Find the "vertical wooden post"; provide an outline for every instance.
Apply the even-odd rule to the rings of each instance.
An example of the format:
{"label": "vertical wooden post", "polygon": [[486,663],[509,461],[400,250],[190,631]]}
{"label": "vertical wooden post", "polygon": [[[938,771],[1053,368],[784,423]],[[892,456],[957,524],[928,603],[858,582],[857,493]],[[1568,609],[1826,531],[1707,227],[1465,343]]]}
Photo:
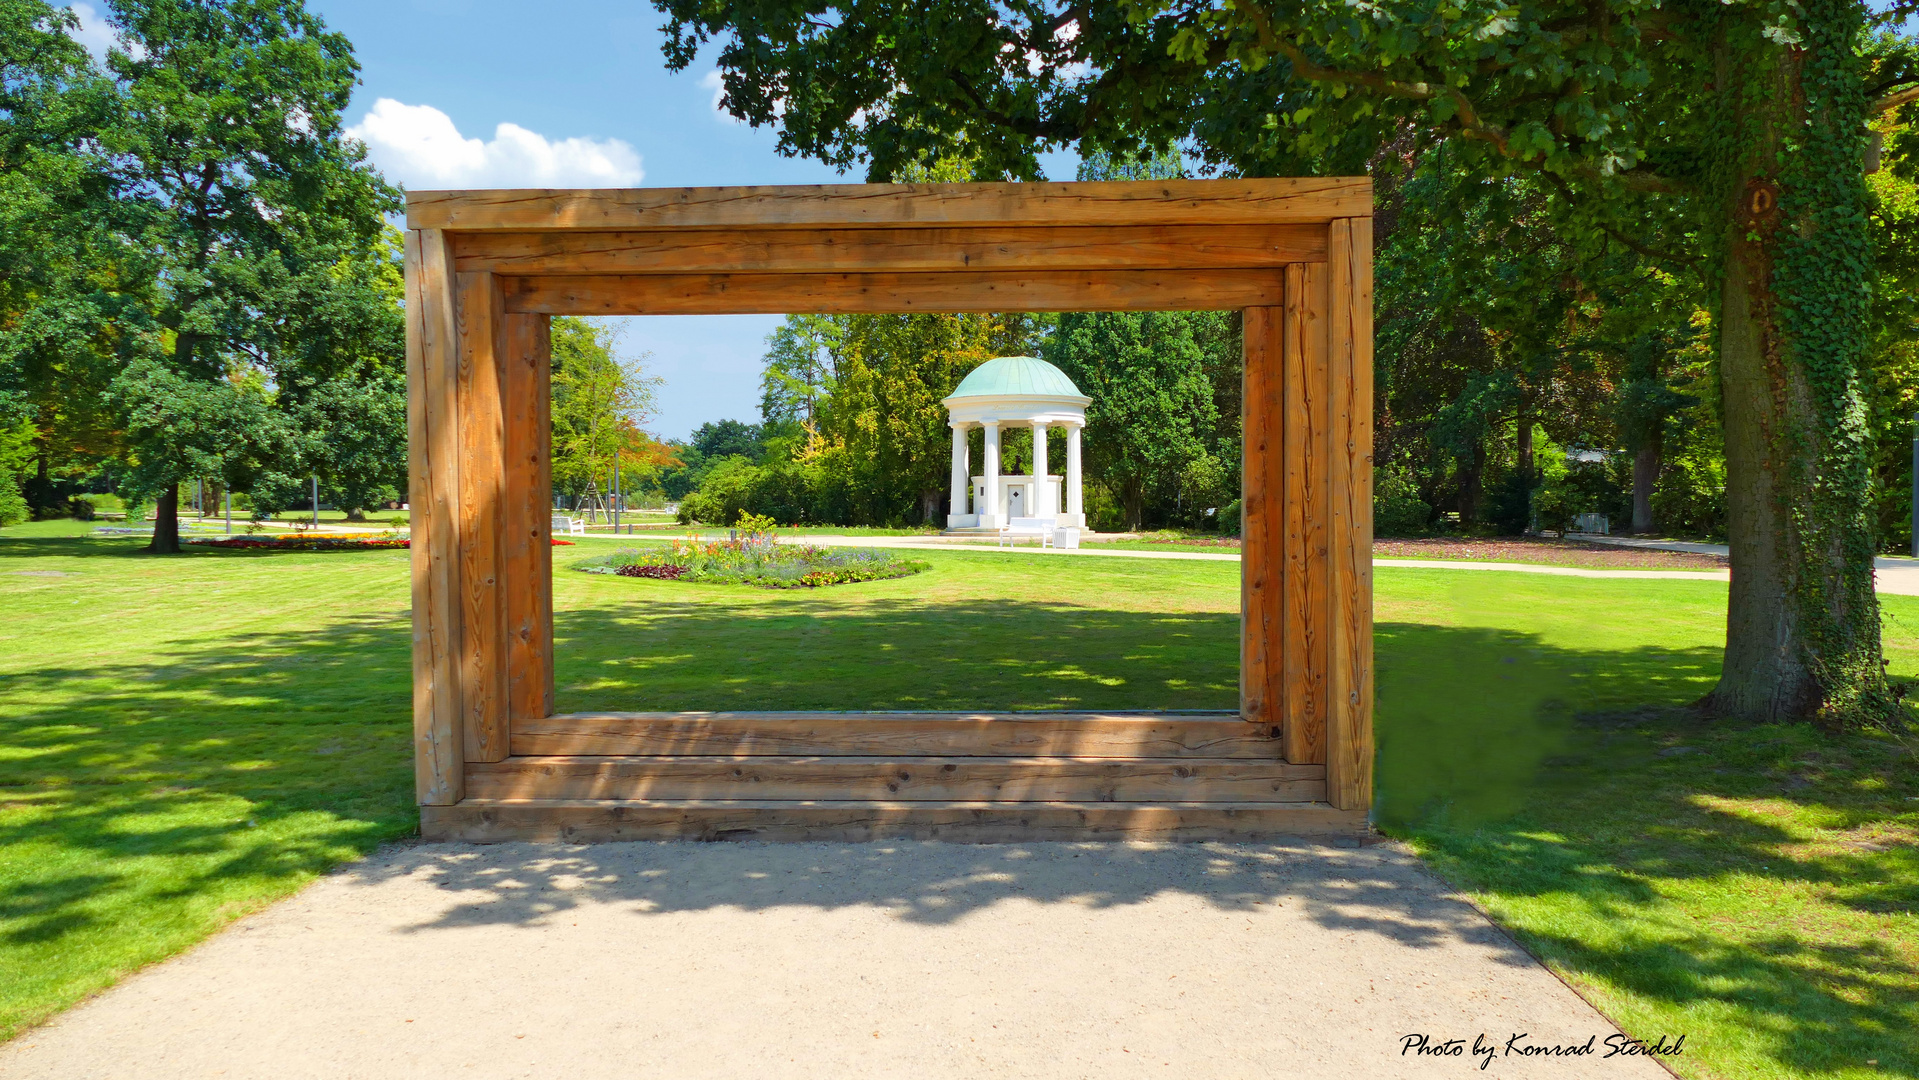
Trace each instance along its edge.
{"label": "vertical wooden post", "polygon": [[502,589],[506,608],[507,721],[552,716],[554,698],[551,553],[550,400],[550,319],[545,315],[507,314],[503,321],[502,401],[504,405],[506,466],[502,526]]}
{"label": "vertical wooden post", "polygon": [[1371,806],[1374,747],[1372,727],[1373,685],[1371,542],[1372,538],[1372,242],[1370,217],[1333,220],[1329,238],[1328,341],[1332,395],[1328,435],[1331,502],[1328,567],[1328,610],[1331,633],[1328,679],[1327,756],[1328,802],[1340,809],[1365,809]]}
{"label": "vertical wooden post", "polygon": [[405,237],[406,327],[408,390],[410,547],[412,574],[413,703],[417,801],[422,805],[452,805],[464,797],[464,763],[458,654],[461,624],[458,533],[460,433],[458,419],[458,377],[452,263],[442,231],[409,231]]}
{"label": "vertical wooden post", "polygon": [[1293,264],[1287,268],[1283,342],[1283,410],[1284,574],[1281,646],[1282,682],[1286,691],[1283,715],[1285,760],[1297,763],[1326,762],[1326,688],[1328,632],[1325,605],[1328,594],[1327,545],[1329,504],[1326,439],[1329,378],[1326,336],[1327,273],[1324,264]]}
{"label": "vertical wooden post", "polygon": [[470,761],[495,762],[507,757],[509,740],[506,699],[506,613],[501,594],[501,533],[505,463],[501,357],[504,303],[499,283],[491,273],[457,273],[459,427],[461,448],[459,526],[462,621],[460,680],[465,757]]}
{"label": "vertical wooden post", "polygon": [[1283,436],[1281,335],[1283,310],[1271,307],[1253,307],[1243,311],[1242,458],[1242,612],[1240,682],[1240,714],[1246,721],[1278,729],[1283,722],[1284,687],[1280,652],[1284,545],[1281,530],[1284,518],[1282,440]]}

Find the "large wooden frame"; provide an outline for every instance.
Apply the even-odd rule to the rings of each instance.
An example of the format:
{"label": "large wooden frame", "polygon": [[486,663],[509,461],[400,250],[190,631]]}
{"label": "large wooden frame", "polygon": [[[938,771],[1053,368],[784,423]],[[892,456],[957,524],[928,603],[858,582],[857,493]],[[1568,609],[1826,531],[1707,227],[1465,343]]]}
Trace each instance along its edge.
{"label": "large wooden frame", "polygon": [[1372,786],[1371,495],[1372,373],[1371,182],[1363,178],[1098,183],[891,185],[628,190],[415,192],[409,196],[406,256],[417,795],[422,807],[448,807],[463,800],[469,763],[500,762],[512,752],[515,728],[554,714],[549,486],[548,325],[550,315],[1243,309],[1245,337],[1241,717],[1280,738],[1285,762],[1324,764],[1327,804],[1346,812],[1370,807]]}

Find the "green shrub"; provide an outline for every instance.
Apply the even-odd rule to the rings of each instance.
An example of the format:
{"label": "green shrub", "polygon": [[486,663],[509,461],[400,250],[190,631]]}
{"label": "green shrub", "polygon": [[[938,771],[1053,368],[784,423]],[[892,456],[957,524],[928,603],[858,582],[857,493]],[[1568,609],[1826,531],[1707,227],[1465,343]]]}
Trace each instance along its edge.
{"label": "green shrub", "polygon": [[[1412,537],[1424,535],[1430,531],[1431,507],[1420,498],[1415,482],[1409,472],[1401,469],[1376,468],[1374,475],[1374,534],[1385,537]],[[1235,521],[1239,517],[1237,504],[1233,508]]]}
{"label": "green shrub", "polygon": [[23,421],[0,431],[0,527],[18,524],[31,518],[31,510],[23,489],[23,483],[28,470],[35,427]]}
{"label": "green shrub", "polygon": [[1218,529],[1223,535],[1238,536],[1243,530],[1243,500],[1237,498],[1220,508],[1218,515]]}
{"label": "green shrub", "polygon": [[1630,525],[1631,503],[1629,463],[1625,454],[1613,454],[1606,462],[1575,461],[1547,470],[1547,477],[1535,496],[1538,527],[1563,533],[1569,530],[1578,515],[1592,513],[1607,515],[1615,532]]}
{"label": "green shrub", "polygon": [[0,466],[0,527],[18,524],[27,520],[30,516],[30,510],[18,477],[10,470]]}

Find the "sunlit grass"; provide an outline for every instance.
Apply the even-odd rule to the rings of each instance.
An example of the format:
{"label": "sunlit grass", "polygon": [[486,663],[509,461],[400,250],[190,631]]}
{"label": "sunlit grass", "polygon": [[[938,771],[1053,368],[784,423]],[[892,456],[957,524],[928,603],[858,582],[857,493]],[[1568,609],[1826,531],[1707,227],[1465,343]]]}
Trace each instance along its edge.
{"label": "sunlit grass", "polygon": [[[1919,994],[1914,908],[1919,795],[1908,745],[1883,737],[1831,738],[1812,729],[1704,727],[1677,709],[1711,687],[1723,628],[1724,584],[1382,568],[1378,572],[1379,816],[1635,1034],[1690,1033],[1678,1070],[1699,1076],[1837,1076],[1877,1058],[1877,1074],[1913,1075]],[[10,1034],[414,826],[409,745],[405,552],[273,553],[203,551],[165,560],[137,554],[140,540],[93,540],[80,523],[38,523],[0,535],[0,824],[0,1034]],[[799,592],[557,573],[561,708],[1232,708],[1237,688],[1238,564],[927,551],[932,570],[913,578]],[[1887,646],[1895,675],[1919,676],[1919,600],[1887,598]],[[561,567],[603,543],[556,550]]]}

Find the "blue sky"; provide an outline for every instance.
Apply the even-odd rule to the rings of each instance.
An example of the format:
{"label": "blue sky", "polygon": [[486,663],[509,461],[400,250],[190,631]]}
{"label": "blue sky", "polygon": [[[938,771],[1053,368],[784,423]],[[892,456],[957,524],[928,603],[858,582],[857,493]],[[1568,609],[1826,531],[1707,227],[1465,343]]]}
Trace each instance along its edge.
{"label": "blue sky", "polygon": [[[668,74],[660,49],[662,17],[644,0],[613,3],[585,0],[538,4],[470,0],[308,0],[309,7],[353,41],[364,75],[347,118],[387,177],[411,188],[677,186],[858,182],[864,175],[843,176],[818,162],[780,157],[773,132],[736,123],[716,110],[717,77],[710,62],[697,63],[683,74]],[[649,370],[665,379],[650,428],[663,437],[684,437],[702,422],[725,418],[757,421],[760,360],[766,335],[780,322],[777,316],[621,318],[623,352],[650,352]],[[76,3],[89,44],[100,44],[104,32],[92,6]],[[1058,154],[1047,161],[1051,177],[1071,179],[1074,158]]]}

